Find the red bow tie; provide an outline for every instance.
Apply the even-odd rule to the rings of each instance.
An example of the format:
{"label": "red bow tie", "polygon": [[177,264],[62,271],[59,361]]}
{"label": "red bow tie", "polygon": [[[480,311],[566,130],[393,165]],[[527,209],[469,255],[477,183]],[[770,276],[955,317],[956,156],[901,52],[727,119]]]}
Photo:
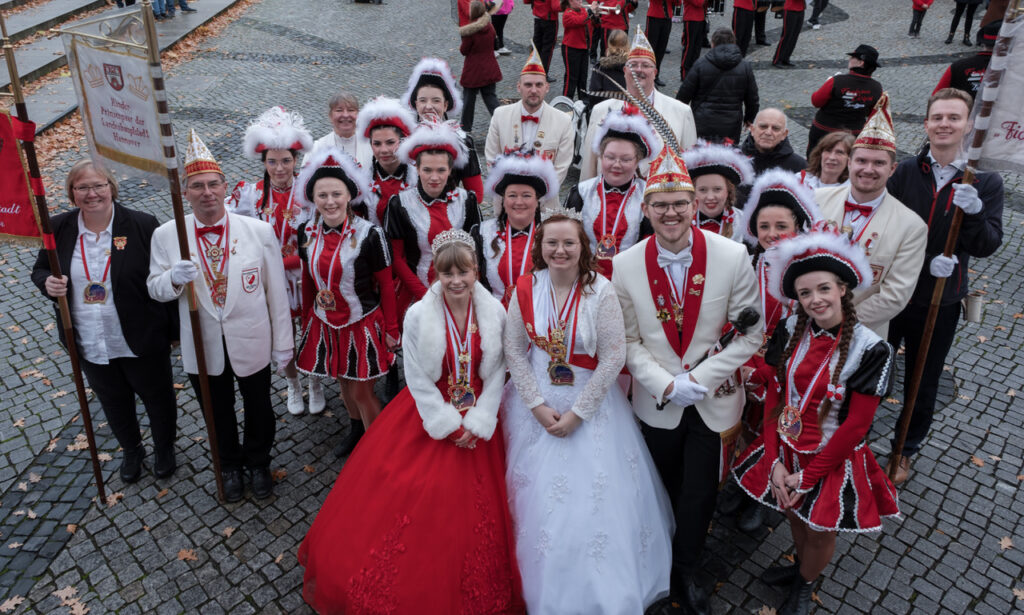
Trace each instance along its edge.
{"label": "red bow tie", "polygon": [[528,122],[539,123],[539,117],[531,115],[521,115],[521,122],[524,123]]}
{"label": "red bow tie", "polygon": [[867,205],[858,204],[847,201],[845,203],[845,212],[855,212],[861,216],[869,216],[873,213],[873,209],[871,206]]}
{"label": "red bow tie", "polygon": [[197,229],[197,233],[200,237],[210,233],[218,235],[222,234],[224,229],[223,225],[216,225],[212,226],[208,226],[200,227]]}

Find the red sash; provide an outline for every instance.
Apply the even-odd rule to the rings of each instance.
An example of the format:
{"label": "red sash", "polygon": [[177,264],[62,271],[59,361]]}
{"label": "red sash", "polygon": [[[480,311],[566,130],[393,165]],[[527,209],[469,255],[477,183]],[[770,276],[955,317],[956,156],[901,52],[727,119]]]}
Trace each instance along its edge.
{"label": "red sash", "polygon": [[683,291],[683,321],[681,331],[672,317],[672,306],[673,298],[667,272],[657,264],[658,251],[655,237],[650,237],[645,248],[645,265],[653,302],[658,313],[667,339],[678,356],[682,358],[692,339],[701,308],[707,261],[706,240],[701,230],[695,228],[691,230],[692,240],[692,262],[687,273],[686,287]]}
{"label": "red sash", "polygon": [[[536,326],[534,320],[533,274],[523,274],[516,282],[516,297],[528,335],[536,346]],[[585,354],[573,353],[574,347],[574,340],[566,340],[570,350],[567,357],[568,364],[594,371],[598,365],[598,359]]]}

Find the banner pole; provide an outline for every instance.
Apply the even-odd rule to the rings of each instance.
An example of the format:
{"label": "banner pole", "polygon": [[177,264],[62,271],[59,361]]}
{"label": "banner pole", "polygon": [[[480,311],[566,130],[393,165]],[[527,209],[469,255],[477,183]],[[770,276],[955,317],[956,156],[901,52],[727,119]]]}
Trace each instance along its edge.
{"label": "banner pole", "polygon": [[[177,157],[158,46],[154,15],[151,8],[151,0],[142,0],[142,17],[147,33],[147,43],[150,69],[153,83],[168,178],[181,259],[190,260],[189,250],[181,190],[181,183],[178,172]],[[224,489],[212,405],[202,334],[194,283],[190,282],[186,287],[190,321],[197,366],[202,411],[207,431],[217,490],[218,499],[224,503]]]}
{"label": "banner pole", "polygon": [[[91,415],[87,401],[68,300],[66,296],[57,297],[62,329],[71,365],[74,384],[89,448],[94,476],[101,505],[106,499],[103,477],[96,444]],[[22,142],[29,173],[29,179],[43,242],[52,276],[61,278],[62,274],[53,236],[46,198],[33,140],[27,140]],[[11,91],[13,96],[18,120],[26,124],[30,123],[14,55],[13,46],[10,42],[4,17],[0,11],[0,31],[3,49],[9,74]]]}

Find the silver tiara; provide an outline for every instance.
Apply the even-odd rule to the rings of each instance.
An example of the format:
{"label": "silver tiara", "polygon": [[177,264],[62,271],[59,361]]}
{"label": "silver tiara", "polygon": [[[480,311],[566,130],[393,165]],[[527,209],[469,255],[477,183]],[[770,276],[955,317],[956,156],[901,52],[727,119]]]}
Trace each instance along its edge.
{"label": "silver tiara", "polygon": [[562,206],[558,206],[554,207],[542,209],[541,216],[542,223],[543,222],[555,215],[560,215],[581,222],[583,221],[582,214],[581,212],[573,209],[568,209]]}
{"label": "silver tiara", "polygon": [[448,229],[436,235],[431,245],[432,256],[436,256],[441,249],[450,244],[457,243],[463,244],[475,250],[475,242],[470,234],[460,229]]}

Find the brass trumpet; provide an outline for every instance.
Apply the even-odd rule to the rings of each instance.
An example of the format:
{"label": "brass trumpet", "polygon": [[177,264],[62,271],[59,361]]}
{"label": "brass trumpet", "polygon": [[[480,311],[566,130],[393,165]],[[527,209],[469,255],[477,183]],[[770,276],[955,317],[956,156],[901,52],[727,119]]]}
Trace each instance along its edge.
{"label": "brass trumpet", "polygon": [[617,15],[621,14],[621,6],[616,5],[612,7],[602,5],[597,8],[597,13],[601,15],[605,15],[612,14]]}

